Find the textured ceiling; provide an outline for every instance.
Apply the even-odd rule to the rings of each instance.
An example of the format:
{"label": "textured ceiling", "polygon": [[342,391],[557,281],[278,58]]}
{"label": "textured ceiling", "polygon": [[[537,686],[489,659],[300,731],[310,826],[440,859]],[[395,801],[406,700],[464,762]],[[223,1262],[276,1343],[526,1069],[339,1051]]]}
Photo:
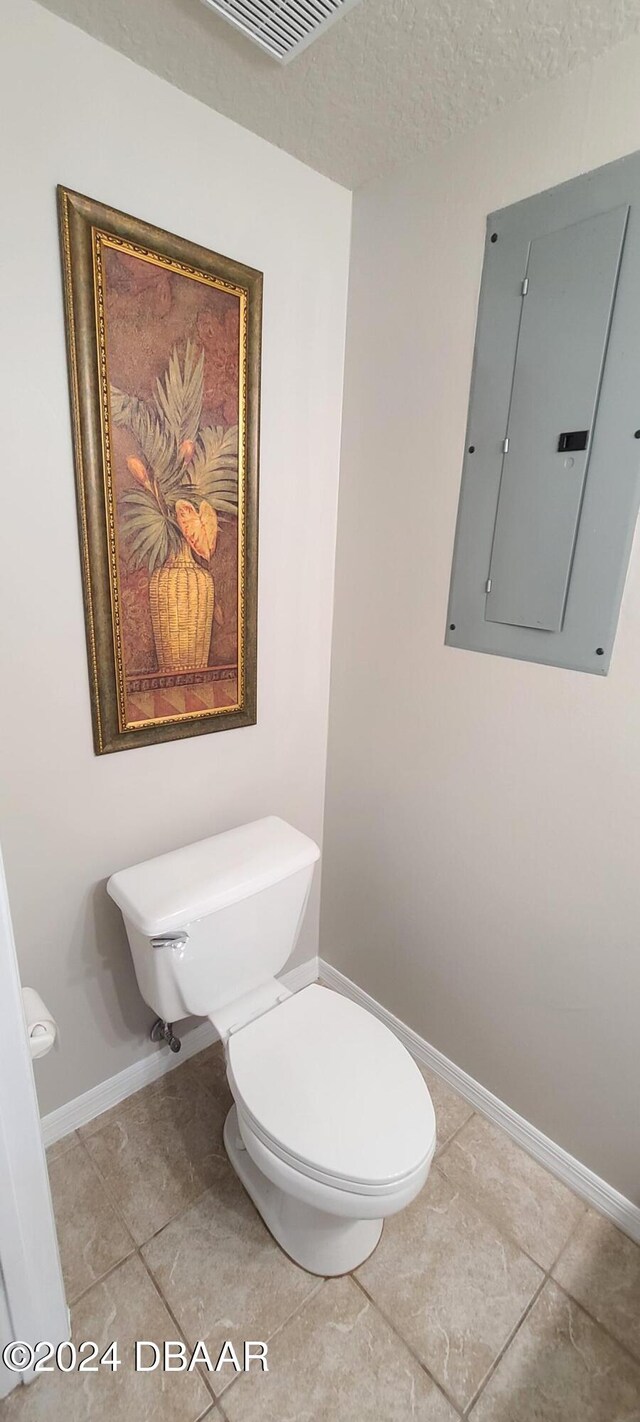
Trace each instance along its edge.
{"label": "textured ceiling", "polygon": [[278,65],[197,0],[40,0],[46,7],[170,82],[350,188],[415,158],[428,148],[481,121],[506,102],[522,98],[547,79],[572,69],[640,29],[640,0],[364,0],[286,68]]}

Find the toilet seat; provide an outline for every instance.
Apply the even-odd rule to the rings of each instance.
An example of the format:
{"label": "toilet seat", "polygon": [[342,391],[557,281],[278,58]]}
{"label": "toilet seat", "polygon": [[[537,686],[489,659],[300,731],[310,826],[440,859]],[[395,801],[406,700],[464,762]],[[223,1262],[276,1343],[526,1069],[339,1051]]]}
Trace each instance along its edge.
{"label": "toilet seat", "polygon": [[386,1196],[402,1193],[423,1173],[435,1149],[435,1116],[427,1087],[413,1059],[391,1031],[369,1013],[341,995],[313,984],[231,1034],[227,1044],[228,1075],[240,1119],[265,1149],[296,1170],[328,1186],[361,1195]]}

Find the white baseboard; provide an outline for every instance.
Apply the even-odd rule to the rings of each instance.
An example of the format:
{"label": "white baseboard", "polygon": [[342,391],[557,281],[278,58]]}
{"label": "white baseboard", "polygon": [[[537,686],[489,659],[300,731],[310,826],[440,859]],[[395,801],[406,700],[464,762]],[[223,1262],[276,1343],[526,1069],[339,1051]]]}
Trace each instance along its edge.
{"label": "white baseboard", "polygon": [[[445,1080],[480,1113],[496,1123],[524,1149],[575,1192],[640,1244],[640,1209],[592,1171],[560,1147],[427,1042],[338,970],[322,959],[313,958],[282,975],[283,982],[293,993],[318,980],[351,998],[377,1017],[395,1033],[415,1058]],[[44,1144],[48,1146],[180,1065],[216,1040],[217,1035],[210,1021],[203,1021],[184,1035],[180,1054],[175,1054],[164,1046],[44,1117],[41,1122]]]}
{"label": "white baseboard", "polygon": [[398,1019],[390,1012],[333,966],[319,959],[319,975],[322,982],[349,997],[377,1017],[395,1033],[414,1057],[446,1081],[480,1113],[496,1123],[525,1150],[576,1193],[633,1239],[640,1243],[640,1208],[542,1133]]}
{"label": "white baseboard", "polygon": [[[145,1086],[162,1077],[217,1040],[217,1034],[212,1024],[206,1020],[189,1030],[182,1040],[181,1052],[173,1053],[166,1045],[159,1045],[156,1051],[149,1053],[122,1071],[41,1118],[41,1125],[44,1143],[46,1148],[79,1127],[88,1123],[111,1107],[119,1103]],[[318,980],[318,958],[313,958],[281,975],[282,982],[293,993]]]}

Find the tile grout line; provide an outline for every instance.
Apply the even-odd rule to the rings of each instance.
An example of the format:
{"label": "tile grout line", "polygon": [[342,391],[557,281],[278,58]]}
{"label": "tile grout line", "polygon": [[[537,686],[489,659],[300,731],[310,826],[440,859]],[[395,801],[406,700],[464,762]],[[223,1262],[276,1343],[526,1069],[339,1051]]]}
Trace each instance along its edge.
{"label": "tile grout line", "polygon": [[115,1192],[112,1188],[110,1182],[105,1177],[94,1160],[83,1139],[79,1137],[79,1142],[89,1163],[105,1194],[107,1199],[117,1218],[124,1228],[127,1235],[131,1241],[133,1250],[138,1251],[139,1246],[121,1209]]}
{"label": "tile grout line", "polygon": [[[74,1302],[78,1301],[97,1283],[101,1282],[134,1253],[141,1254],[142,1249],[159,1236],[167,1226],[175,1222],[202,1199],[203,1195],[214,1187],[207,1185],[200,1194],[187,1204],[183,1206],[174,1214],[142,1241],[138,1242],[135,1238],[110,1181],[103,1173],[91,1154],[86,1141],[94,1138],[100,1132],[94,1132],[86,1139],[75,1130],[69,1133],[69,1145],[61,1154],[60,1159],[76,1146],[81,1147],[95,1177],[104,1191],[108,1201],[131,1243],[131,1250],[112,1266],[90,1284],[79,1294]],[[215,1093],[203,1082],[198,1083],[210,1099],[217,1099]],[[192,1068],[195,1059],[188,1058],[181,1065],[187,1068]],[[222,1146],[221,1158],[229,1161]],[[56,1161],[47,1161],[47,1171]],[[140,1093],[148,1088],[142,1086]],[[156,1082],[149,1085],[155,1086]]]}
{"label": "tile grout line", "polygon": [[[314,1276],[309,1277],[317,1277],[318,1283],[278,1326],[268,1338],[263,1340],[269,1348],[272,1343],[283,1331],[321,1291],[328,1281],[326,1277]],[[235,1375],[220,1395],[220,1399],[228,1393],[231,1387],[238,1384],[240,1377]],[[219,1400],[216,1405],[220,1405]],[[302,1271],[307,1273],[310,1271]]]}
{"label": "tile grout line", "polygon": [[[499,1235],[505,1238],[542,1273],[542,1278],[514,1328],[494,1360],[485,1378],[471,1401],[462,1412],[449,1393],[433,1376],[400,1331],[368,1292],[356,1275],[351,1275],[362,1291],[409,1350],[423,1370],[447,1398],[461,1416],[466,1419],[482,1394],[486,1386],[538,1299],[549,1280],[561,1288],[552,1275],[552,1271],[584,1218],[589,1205],[575,1197],[583,1207],[580,1215],[570,1230],[548,1269],[539,1263],[502,1224],[498,1224],[466,1191],[463,1185],[456,1187],[472,1207]],[[616,1343],[638,1364],[637,1359],[594,1317],[576,1300],[572,1300]],[[472,1112],[465,1122],[453,1133],[442,1150],[443,1156],[458,1135],[477,1113]],[[453,1185],[439,1165],[439,1158],[434,1158],[433,1167],[448,1184]],[[565,1289],[561,1291],[571,1298]]]}
{"label": "tile grout line", "polygon": [[[168,1313],[186,1349],[190,1350],[190,1344],[186,1333],[179,1324],[174,1312],[162,1292],[150,1267],[145,1260],[140,1249],[138,1255],[155,1292]],[[198,1367],[197,1372],[204,1384],[207,1391],[215,1403],[216,1399],[213,1389],[208,1380],[208,1374]],[[205,1417],[207,1413],[199,1413],[198,1418]]]}
{"label": "tile grout line", "polygon": [[[79,1142],[83,1147],[108,1197],[109,1201],[132,1241],[135,1249],[139,1251],[159,1235],[168,1225],[173,1223],[184,1213],[198,1202],[212,1188],[213,1184],[204,1186],[201,1192],[185,1205],[183,1205],[161,1225],[140,1243],[136,1240],[123,1212],[119,1205],[117,1196],[108,1178],[103,1173],[97,1163],[93,1158],[84,1139],[79,1136]],[[222,1146],[218,1158],[228,1160]],[[87,1139],[94,1139],[97,1132]]]}
{"label": "tile grout line", "polygon": [[181,1217],[198,1204],[209,1191],[213,1189],[213,1184],[206,1186],[204,1190],[185,1205],[181,1206],[176,1213],[172,1215],[138,1245],[136,1242],[136,1248],[140,1251],[148,1246],[151,1242],[155,1240],[171,1225],[176,1223]]}
{"label": "tile grout line", "polygon": [[[292,1320],[322,1288],[326,1282],[326,1278],[318,1278],[317,1283],[286,1317],[265,1341],[269,1345]],[[173,1309],[163,1292],[160,1283],[156,1278],[151,1266],[144,1258],[142,1251],[150,1241],[149,1240],[137,1250],[146,1269],[149,1274],[160,1297],[165,1304],[172,1319],[180,1330],[187,1347],[191,1346],[188,1333],[181,1328]],[[236,1373],[218,1396],[213,1393],[212,1387],[208,1385],[216,1404],[219,1405],[219,1399],[240,1379]],[[192,1206],[187,1206],[183,1214]],[[177,1215],[174,1219],[180,1218]]]}
{"label": "tile grout line", "polygon": [[620,1348],[636,1367],[640,1369],[640,1359],[577,1299],[555,1279],[551,1272],[579,1225],[579,1220],[560,1251],[550,1269],[545,1271],[543,1279],[523,1313],[510,1337],[496,1358],[469,1407],[462,1416],[466,1420],[484,1392],[490,1380],[545,1289],[550,1282],[566,1298],[569,1303],[580,1310],[598,1330],[602,1332],[616,1347]]}
{"label": "tile grout line", "polygon": [[[463,1415],[466,1420],[471,1409],[476,1405],[486,1386],[548,1282],[552,1282],[568,1299],[582,1310],[592,1322],[606,1334],[639,1367],[640,1359],[599,1320],[586,1306],[576,1299],[561,1285],[552,1272],[590,1209],[598,1213],[567,1186],[565,1187],[583,1208],[556,1254],[550,1266],[546,1267],[527,1251],[506,1226],[495,1221],[493,1217],[466,1192],[464,1185],[455,1185],[462,1195],[496,1232],[504,1237],[538,1268],[543,1271],[543,1278],[507,1342],[497,1356],[475,1397]],[[458,1134],[466,1128],[472,1118],[470,1116],[448,1141],[442,1152],[442,1156]],[[439,1165],[438,1159],[434,1159],[433,1166],[448,1183],[453,1184]],[[557,1179],[541,1165],[543,1172]],[[613,1221],[609,1221],[613,1229],[618,1228]],[[625,1237],[623,1231],[617,1231]]]}
{"label": "tile grout line", "polygon": [[[627,1345],[614,1335],[606,1325],[553,1276],[553,1271],[583,1222],[589,1206],[567,1186],[568,1190],[583,1207],[581,1212],[548,1268],[544,1268],[501,1223],[496,1222],[466,1191],[464,1185],[457,1187],[472,1206],[491,1226],[497,1234],[505,1237],[543,1273],[542,1280],[506,1342],[491,1365],[485,1378],[467,1407],[462,1411],[432,1374],[353,1272],[349,1276],[407,1350],[438,1391],[447,1398],[459,1416],[468,1418],[549,1281],[603,1333],[616,1347],[620,1348],[637,1369],[640,1361]],[[81,1146],[94,1176],[98,1180],[113,1211],[131,1242],[131,1250],[78,1294],[73,1305],[74,1309],[91,1289],[102,1283],[127,1261],[137,1254],[159,1297],[187,1347],[188,1339],[142,1254],[142,1249],[191,1208],[213,1187],[209,1185],[193,1200],[181,1208],[139,1245],[134,1238],[109,1183],[92,1157],[87,1142],[100,1132],[92,1132],[86,1138],[76,1130],[69,1133],[68,1144],[58,1158],[62,1158],[77,1145]],[[268,1340],[270,1344],[322,1289],[326,1281],[321,1279],[317,1284],[281,1323]],[[470,1114],[444,1143],[434,1164],[440,1176],[452,1184],[439,1164],[450,1147],[477,1113],[471,1109]],[[193,1072],[195,1059],[188,1058],[181,1064],[196,1076],[200,1088],[208,1099],[218,1100],[216,1092]],[[212,1412],[219,1408],[224,1418],[220,1400],[238,1379],[235,1375],[217,1398],[205,1375],[200,1373],[213,1400]],[[617,1230],[616,1222],[611,1221],[611,1227]],[[542,1166],[545,1174],[553,1175]]]}
{"label": "tile grout line", "polygon": [[125,1264],[135,1257],[138,1252],[134,1246],[131,1252],[111,1266],[108,1270],[97,1279],[90,1284],[78,1294],[71,1305],[67,1299],[68,1306],[71,1312],[77,1308],[78,1304],[85,1300],[88,1294],[94,1289],[102,1285],[116,1272]]}
{"label": "tile grout line", "polygon": [[[457,1404],[430,1372],[413,1347],[366,1289],[354,1271],[348,1275],[411,1354],[422,1370],[464,1420],[468,1417],[534,1306],[547,1283],[551,1282],[570,1302],[587,1316],[595,1327],[601,1330],[615,1346],[619,1347],[636,1367],[640,1367],[640,1360],[608,1327],[554,1278],[552,1271],[581,1223],[579,1218],[557,1255],[551,1267],[543,1272],[543,1278],[509,1337],[497,1355],[479,1389],[465,1411],[461,1412]],[[152,1271],[141,1251],[165,1229],[165,1224],[139,1246],[133,1239],[123,1218],[117,1210],[118,1219],[124,1224],[132,1245],[130,1251],[81,1291],[69,1306],[74,1309],[96,1285],[102,1284],[126,1262],[138,1255],[160,1298],[186,1345],[190,1347],[188,1336],[181,1326]],[[327,1281],[324,1277],[278,1326],[266,1341],[270,1344],[320,1291]],[[219,1405],[219,1398],[239,1379],[235,1375],[217,1397],[205,1378],[205,1374],[201,1374],[216,1405]],[[103,1183],[102,1176],[86,1150],[90,1163],[98,1180]],[[193,1206],[188,1205],[166,1224],[173,1223]],[[542,1268],[536,1260],[530,1259],[538,1268]],[[492,1219],[488,1221],[501,1233]],[[111,1195],[107,1191],[110,1204]]]}
{"label": "tile grout line", "polygon": [[453,1399],[442,1384],[438,1382],[412,1345],[403,1335],[381,1306],[370,1294],[355,1272],[349,1275],[368,1301],[388,1326],[394,1335],[404,1346],[422,1371],[454,1410],[457,1416],[461,1419],[463,1415],[458,1404]]}
{"label": "tile grout line", "polygon": [[628,1346],[613,1334],[607,1326],[599,1319],[579,1300],[572,1295],[550,1272],[545,1281],[552,1283],[555,1287],[571,1304],[582,1312],[596,1328],[600,1331],[618,1348],[630,1359],[637,1369],[640,1370],[640,1357],[632,1352]]}
{"label": "tile grout line", "polygon": [[[213,1187],[208,1185],[198,1197],[187,1204],[146,1239],[140,1243],[132,1236],[130,1228],[118,1204],[110,1182],[105,1178],[91,1154],[83,1137],[74,1131],[75,1140],[70,1143],[69,1150],[77,1143],[81,1146],[89,1162],[94,1175],[103,1189],[108,1200],[131,1242],[132,1247],[128,1254],[118,1261],[98,1279],[94,1280],[74,1301],[74,1307],[96,1284],[101,1283],[129,1259],[137,1255],[150,1278],[158,1295],[168,1312],[186,1346],[190,1346],[187,1333],[183,1331],[171,1306],[154,1275],[142,1252],[151,1241],[159,1236],[168,1225],[174,1223],[200,1200]],[[326,1281],[323,1277],[282,1322],[266,1341],[270,1343],[320,1290]],[[215,1405],[219,1406],[219,1400],[209,1383],[206,1374],[201,1374]],[[199,1085],[209,1099],[217,1099],[215,1094],[203,1081]],[[235,1375],[219,1395],[220,1397],[239,1379]],[[189,1059],[181,1065],[191,1068],[193,1062]],[[92,1139],[96,1132],[86,1139]]]}
{"label": "tile grout line", "polygon": [[[152,1240],[156,1239],[169,1225],[174,1223],[184,1214],[201,1200],[205,1194],[212,1189],[211,1185],[205,1187],[204,1191],[161,1225],[154,1233],[140,1243],[134,1240],[129,1227],[117,1204],[109,1183],[102,1174],[96,1162],[94,1162],[83,1138],[74,1132],[78,1142],[82,1145],[94,1171],[117,1215],[126,1228],[126,1233],[132,1241],[132,1249],[129,1254],[115,1264],[101,1279],[93,1282],[100,1282],[134,1254],[138,1255],[158,1294],[187,1347],[190,1347],[188,1335],[181,1327],[173,1310],[162,1290],[142,1252]],[[322,1277],[319,1281],[274,1331],[266,1341],[269,1345],[327,1282]],[[237,1375],[233,1377],[220,1394],[216,1395],[203,1372],[203,1378],[214,1403],[214,1407],[220,1407],[220,1399],[238,1379]],[[203,1081],[199,1081],[199,1085],[209,1099],[218,1100],[216,1093]],[[182,1066],[192,1071],[196,1058],[183,1061]],[[95,1285],[91,1284],[79,1297],[82,1297]],[[92,1139],[96,1132],[86,1139]]]}
{"label": "tile grout line", "polygon": [[585,1207],[573,1225],[567,1237],[557,1252],[552,1262],[546,1271],[550,1277],[554,1268],[555,1268],[564,1252],[582,1224],[590,1208],[585,1201]]}
{"label": "tile grout line", "polygon": [[[453,1182],[439,1164],[439,1160],[434,1159],[431,1169],[436,1169],[444,1180],[461,1195],[472,1208],[503,1238],[513,1245],[526,1258],[545,1274],[550,1272],[518,1239],[510,1229],[508,1225],[497,1221],[484,1205],[477,1202],[468,1190],[465,1183]],[[576,1223],[572,1225],[569,1233],[553,1263],[550,1267],[554,1267],[581,1220],[588,1207],[585,1203],[582,1213]],[[575,1196],[581,1205],[584,1203]]]}
{"label": "tile grout line", "polygon": [[[456,1182],[455,1187],[480,1215],[501,1235],[509,1241],[538,1268],[542,1270],[545,1276],[550,1276],[559,1259],[583,1221],[588,1210],[599,1213],[583,1199],[538,1162],[533,1162],[539,1165],[542,1172],[552,1180],[565,1188],[581,1207],[581,1212],[573,1224],[549,1267],[542,1264],[520,1241],[504,1222],[495,1220],[484,1205],[479,1203],[467,1189],[466,1183]],[[470,1115],[451,1135],[441,1149],[436,1151],[431,1168],[439,1171],[440,1176],[453,1185],[441,1163],[456,1140],[475,1118],[481,1121],[488,1119],[478,1111],[472,1110]],[[500,1126],[496,1126],[497,1130],[506,1135]],[[618,1228],[613,1221],[609,1221],[613,1228]],[[523,1150],[515,1141],[516,1149]]]}
{"label": "tile grout line", "polygon": [[483,1206],[478,1203],[467,1190],[464,1184],[454,1183],[440,1167],[438,1161],[434,1160],[432,1168],[438,1171],[439,1176],[450,1188],[455,1190],[463,1199],[495,1233],[515,1248],[539,1270],[546,1274],[545,1267],[529,1253],[515,1237],[508,1228],[494,1219]]}
{"label": "tile grout line", "polygon": [[[108,1204],[112,1210],[117,1221],[123,1229],[131,1246],[125,1254],[77,1294],[73,1300],[66,1298],[67,1306],[70,1312],[80,1302],[93,1287],[104,1282],[112,1273],[137,1252],[137,1245],[125,1220],[120,1211],[115,1204],[112,1196],[97,1167],[86,1149],[82,1140],[78,1138],[69,1149],[77,1145],[81,1147],[88,1162],[93,1175],[103,1191]],[[70,1152],[64,1151],[61,1159]],[[52,1165],[58,1163],[53,1160]]]}
{"label": "tile grout line", "polygon": [[548,1276],[543,1273],[543,1277],[508,1338],[491,1365],[471,1401],[465,1409],[462,1415],[465,1420],[469,1418],[472,1411],[484,1392],[491,1378],[499,1366],[540,1296],[548,1280]]}
{"label": "tile grout line", "polygon": [[[128,1224],[117,1203],[117,1199],[109,1183],[103,1176],[81,1137],[78,1140],[88,1159],[95,1175],[105,1192],[107,1199],[118,1219],[124,1227],[127,1235],[131,1241],[132,1247],[128,1254],[118,1261],[98,1279],[94,1281],[78,1296],[70,1307],[76,1307],[79,1301],[98,1283],[102,1283],[123,1264],[135,1256],[139,1258],[143,1268],[151,1280],[155,1290],[176,1327],[185,1346],[189,1347],[187,1336],[182,1330],[168,1301],[160,1289],[142,1253],[142,1249],[166,1227],[166,1224],[140,1244],[134,1239]],[[216,1403],[216,1397],[208,1383],[206,1375],[198,1370],[211,1397]],[[165,1224],[171,1223],[192,1206],[188,1204]]]}
{"label": "tile grout line", "polygon": [[472,1108],[470,1114],[451,1134],[443,1144],[439,1148],[437,1147],[432,1163],[435,1165],[447,1152],[450,1147],[465,1128],[478,1114]]}
{"label": "tile grout line", "polygon": [[[549,1280],[600,1329],[640,1368],[640,1358],[599,1319],[584,1302],[578,1299],[554,1277],[553,1271],[589,1212],[606,1221],[624,1239],[630,1239],[613,1221],[604,1216],[568,1186],[564,1186],[582,1208],[580,1213],[550,1264],[547,1268],[530,1253],[502,1222],[497,1222],[490,1213],[467,1192],[464,1184],[456,1183],[456,1187],[478,1213],[501,1235],[511,1243],[539,1269],[543,1271],[544,1278],[532,1302],[527,1308],[521,1319],[522,1323],[545,1285]],[[440,1161],[454,1140],[472,1120],[470,1116],[452,1135],[433,1162],[432,1169],[438,1169],[440,1174],[449,1184],[453,1184],[440,1166]],[[553,1180],[558,1179],[541,1164],[542,1171]],[[479,1112],[472,1112],[480,1120],[484,1119]],[[633,1240],[629,1241],[640,1251],[640,1246]],[[506,1351],[507,1344],[500,1356]]]}

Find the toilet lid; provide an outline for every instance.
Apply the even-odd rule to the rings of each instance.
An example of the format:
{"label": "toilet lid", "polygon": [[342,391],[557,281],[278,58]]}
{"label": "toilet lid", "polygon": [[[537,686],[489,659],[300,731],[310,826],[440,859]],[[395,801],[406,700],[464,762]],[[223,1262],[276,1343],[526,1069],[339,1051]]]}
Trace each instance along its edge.
{"label": "toilet lid", "polygon": [[414,1173],[432,1152],[435,1138],[435,1116],[428,1090],[416,1063],[392,1032],[364,1009],[331,990],[313,984],[231,1035],[227,1044],[228,1069],[231,1087],[239,1107],[273,1148],[326,1178],[363,1185],[394,1185]]}

